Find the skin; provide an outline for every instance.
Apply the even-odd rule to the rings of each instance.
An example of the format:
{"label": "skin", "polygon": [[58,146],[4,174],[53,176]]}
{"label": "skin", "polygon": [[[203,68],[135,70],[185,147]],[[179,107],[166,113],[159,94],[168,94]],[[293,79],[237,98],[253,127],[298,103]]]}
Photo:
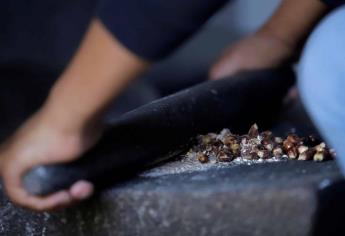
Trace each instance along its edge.
{"label": "skin", "polygon": [[21,185],[21,176],[28,170],[37,165],[67,162],[78,158],[98,140],[102,133],[102,128],[100,120],[106,107],[110,104],[119,92],[125,88],[128,83],[148,68],[149,64],[136,56],[123,47],[105,28],[99,20],[94,20],[91,25],[77,53],[65,71],[54,86],[45,104],[10,137],[0,148],[0,171],[7,194],[12,201],[17,205],[37,211],[51,210],[65,207],[89,197],[93,192],[93,185],[81,179],[70,188],[46,197],[34,197],[25,192]]}
{"label": "skin", "polygon": [[210,70],[210,79],[219,79],[236,73],[244,70],[261,69],[274,67],[291,62],[298,57],[300,49],[303,45],[305,40],[317,22],[321,19],[328,9],[320,0],[284,0],[269,20],[255,33],[246,37],[227,48],[217,61],[213,65]]}
{"label": "skin", "polygon": [[[96,18],[92,23],[78,51],[68,67],[51,90],[49,97],[42,107],[19,128],[0,148],[0,171],[6,191],[10,199],[17,205],[37,211],[44,211],[62,208],[88,198],[93,194],[93,185],[84,180],[78,181],[70,188],[46,197],[34,197],[25,192],[21,185],[21,176],[28,170],[37,165],[68,162],[77,159],[96,142],[102,134],[103,128],[100,121],[105,109],[127,85],[132,80],[149,68],[149,63],[133,54],[120,44]],[[326,10],[324,6],[316,0],[285,0],[273,17],[255,34],[242,40],[227,50],[211,69],[210,77],[216,79],[243,70],[269,67],[281,64],[292,58],[298,46],[304,39],[313,26]]]}

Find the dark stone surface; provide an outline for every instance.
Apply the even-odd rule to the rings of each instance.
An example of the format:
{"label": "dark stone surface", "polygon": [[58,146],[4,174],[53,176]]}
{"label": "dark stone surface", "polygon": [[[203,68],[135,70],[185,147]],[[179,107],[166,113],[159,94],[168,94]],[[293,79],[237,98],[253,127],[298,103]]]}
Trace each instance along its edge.
{"label": "dark stone surface", "polygon": [[[0,235],[167,235],[318,235],[342,235],[340,231],[344,217],[345,208],[342,202],[345,196],[343,183],[333,183],[340,176],[334,162],[320,163],[291,162],[248,166],[236,166],[223,169],[147,178],[140,177],[104,192],[90,201],[76,208],[52,214],[36,214],[14,207],[0,192]],[[73,39],[68,42],[64,39],[62,43],[54,37],[50,49],[57,43],[62,46],[67,42],[70,49],[66,50],[59,46],[55,51],[42,49],[39,40],[37,45],[27,47],[28,38],[20,36],[26,43],[14,49],[20,52],[28,52],[24,56],[14,53],[8,54],[14,47],[8,47],[0,57],[8,61],[16,63],[14,67],[0,71],[1,82],[0,91],[1,124],[0,135],[2,139],[8,135],[28,116],[39,107],[54,80],[69,57],[77,44],[83,29],[75,29],[79,24],[73,24],[67,27],[71,30]],[[228,40],[238,37],[236,32],[220,34],[216,29],[206,34],[196,46],[179,54],[157,66],[149,75],[147,80],[160,90],[161,95],[165,95],[205,79],[208,66]],[[278,130],[288,130],[292,127],[296,127],[296,122],[289,119],[285,122],[279,122]],[[50,26],[45,20],[37,26],[38,32],[42,31],[41,24]],[[42,73],[42,69],[53,69],[59,72],[46,72]],[[80,11],[86,10],[91,4],[83,4],[83,10],[79,6]],[[66,26],[62,25],[58,30],[66,32]],[[305,130],[305,121],[298,122]],[[28,61],[37,65],[28,67]],[[77,20],[83,22],[87,19],[83,17]],[[24,69],[18,68],[18,62],[20,66],[26,65]],[[57,16],[52,14],[48,20]],[[328,184],[332,184],[325,188],[320,188]],[[42,60],[45,56],[49,60]]]}
{"label": "dark stone surface", "polygon": [[[285,235],[326,235],[328,230],[340,230],[336,220],[345,210],[340,201],[345,195],[343,190],[345,186],[338,182],[340,175],[335,162],[316,163],[310,162],[289,161],[287,162],[247,165],[237,165],[224,168],[214,168],[204,171],[193,171],[186,173],[162,175],[155,177],[139,177],[105,191],[82,205],[62,212],[37,214],[16,208],[1,195],[0,222],[0,235],[151,235]],[[337,202],[332,201],[337,198]]]}
{"label": "dark stone surface", "polygon": [[[82,205],[62,212],[37,214],[14,207],[0,191],[0,235],[159,235],[301,235],[338,235],[345,231],[343,223],[345,208],[345,184],[336,182],[341,177],[334,162],[319,163],[303,162],[285,162],[283,163],[233,166],[222,169],[213,169],[153,177],[139,177],[105,191]],[[1,71],[2,78],[9,78],[1,81],[0,94],[1,122],[0,137],[4,138],[42,103],[53,81],[48,79],[54,77],[50,74],[33,73],[35,70],[20,69]],[[306,134],[312,133],[312,127],[306,127],[305,119],[296,120],[296,116],[288,116],[285,111],[273,127],[274,131],[288,132],[292,126],[299,131],[303,129]],[[300,115],[300,109],[294,109],[291,113]],[[34,91],[27,90],[34,87]]]}

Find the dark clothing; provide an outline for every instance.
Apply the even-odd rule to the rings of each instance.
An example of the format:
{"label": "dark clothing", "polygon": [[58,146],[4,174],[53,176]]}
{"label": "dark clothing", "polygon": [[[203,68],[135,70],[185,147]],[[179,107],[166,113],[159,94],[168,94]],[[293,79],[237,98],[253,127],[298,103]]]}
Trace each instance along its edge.
{"label": "dark clothing", "polygon": [[341,5],[345,3],[345,0],[321,0],[324,2],[329,5],[333,6],[337,6]]}
{"label": "dark clothing", "polygon": [[104,23],[123,44],[136,54],[144,58],[151,60],[157,60],[167,55],[193,33],[214,13],[225,4],[229,0],[174,0],[170,1],[160,0],[127,0],[123,1],[115,0],[106,0],[101,6],[99,12],[99,16]]}
{"label": "dark clothing", "polygon": [[91,18],[96,14],[95,10],[99,0],[69,0],[65,1],[57,0],[33,0],[29,1],[7,0],[0,0],[0,67],[13,66],[22,66],[29,67],[35,65],[44,69],[51,70],[62,70],[66,65],[78,46],[83,35],[89,24]]}
{"label": "dark clothing", "polygon": [[[44,0],[27,1],[1,0],[0,5],[0,70],[3,65],[37,65],[51,69],[61,69],[66,65],[78,46],[91,18],[97,14],[109,30],[130,50],[141,57],[151,60],[161,59],[175,49],[194,32],[215,12],[225,4],[228,0],[174,0],[170,1],[164,0],[101,0],[101,4],[96,0],[42,1]],[[330,5],[336,5],[345,2],[345,0],[322,0]]]}
{"label": "dark clothing", "polygon": [[[99,16],[104,23],[122,43],[124,45],[136,54],[144,58],[151,60],[156,60],[165,56],[171,52],[202,25],[210,16],[227,2],[227,0],[175,0],[171,1],[157,0],[127,0],[123,1],[117,0],[105,0],[101,6],[99,12]],[[322,0],[326,3],[332,6],[336,6],[345,2],[345,0]]]}
{"label": "dark clothing", "polygon": [[157,0],[80,0],[56,1],[45,1],[41,0],[27,1],[3,0],[0,4],[0,68],[5,65],[25,65],[32,64],[41,66],[51,69],[59,69],[64,67],[75,51],[87,27],[92,16],[98,15],[104,23],[122,43],[132,51],[142,57],[151,60],[159,59],[167,55],[179,45],[194,32],[217,10],[228,0],[175,0],[171,1]]}

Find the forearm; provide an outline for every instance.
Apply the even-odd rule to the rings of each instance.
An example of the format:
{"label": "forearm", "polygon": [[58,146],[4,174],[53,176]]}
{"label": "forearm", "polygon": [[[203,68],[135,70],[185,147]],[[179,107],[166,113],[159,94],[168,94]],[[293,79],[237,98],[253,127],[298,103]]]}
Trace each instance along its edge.
{"label": "forearm", "polygon": [[323,16],[327,11],[328,7],[323,3],[319,0],[283,0],[281,4],[277,10],[264,26],[260,29],[258,33],[268,34],[282,41],[289,47],[293,50],[298,49],[304,42],[306,38],[315,25]]}
{"label": "forearm", "polygon": [[80,129],[97,119],[102,115],[104,110],[107,106],[126,86],[129,82],[148,68],[148,63],[134,55],[121,45],[105,28],[100,21],[94,20],[91,24],[89,29],[82,43],[75,56],[68,67],[57,82],[52,89],[48,98],[42,109],[49,115],[50,119],[63,127]]}

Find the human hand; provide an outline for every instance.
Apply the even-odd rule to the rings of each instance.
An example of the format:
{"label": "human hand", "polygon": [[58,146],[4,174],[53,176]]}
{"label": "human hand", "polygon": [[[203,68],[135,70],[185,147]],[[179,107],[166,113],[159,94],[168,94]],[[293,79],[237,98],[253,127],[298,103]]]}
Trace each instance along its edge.
{"label": "human hand", "polygon": [[0,146],[0,172],[4,185],[6,191],[11,201],[20,206],[37,211],[45,211],[57,209],[65,207],[85,199],[91,196],[93,192],[93,185],[85,180],[81,180],[73,184],[69,189],[63,190],[45,197],[40,197],[32,196],[23,189],[21,180],[25,172],[38,165],[54,164],[72,161],[80,157],[80,155],[92,146],[100,137],[102,129],[94,127],[82,130],[74,129],[66,126],[60,127],[58,123],[53,120],[47,112],[40,111],[35,114],[18,129],[13,136]]}
{"label": "human hand", "polygon": [[210,70],[210,79],[218,79],[235,74],[241,71],[270,68],[278,66],[288,62],[294,57],[294,49],[283,41],[269,34],[259,32],[243,39],[226,49],[223,54],[213,65]]}

